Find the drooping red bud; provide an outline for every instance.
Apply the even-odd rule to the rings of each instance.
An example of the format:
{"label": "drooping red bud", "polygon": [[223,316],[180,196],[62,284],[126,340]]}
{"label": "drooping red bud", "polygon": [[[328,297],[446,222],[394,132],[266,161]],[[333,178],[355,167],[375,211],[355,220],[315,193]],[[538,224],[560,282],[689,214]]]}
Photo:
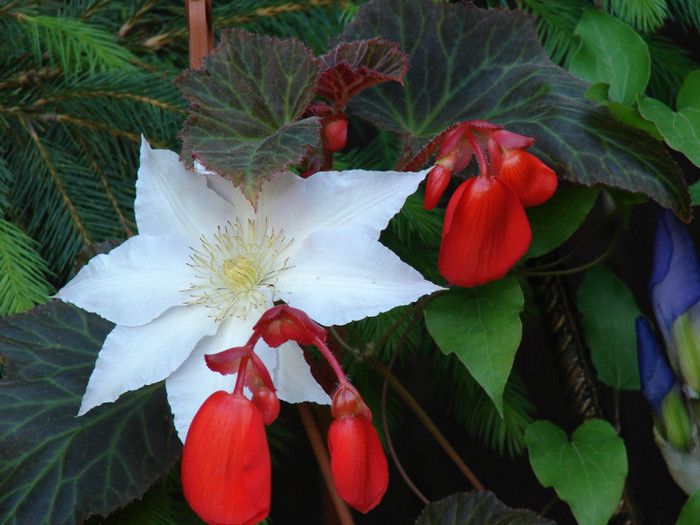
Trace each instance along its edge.
{"label": "drooping red bud", "polygon": [[328,442],[331,459],[331,472],[338,495],[351,506],[361,512],[366,513],[379,503],[388,488],[388,464],[376,431],[369,419],[362,416],[347,416],[333,421],[329,429]]}
{"label": "drooping red bud", "polygon": [[338,151],[344,148],[347,142],[347,120],[343,117],[332,120],[326,124],[323,130],[323,134],[324,148],[328,151],[333,152]]}
{"label": "drooping red bud", "polygon": [[278,417],[280,410],[280,403],[276,394],[271,390],[265,387],[253,390],[252,401],[260,411],[264,425],[269,425]]}
{"label": "drooping red bud", "polygon": [[524,206],[533,206],[541,204],[550,198],[556,190],[558,182],[555,172],[543,163],[540,159],[525,151],[517,149],[504,151],[499,176],[511,186]]}
{"label": "drooping red bud", "polygon": [[436,164],[429,173],[426,186],[424,201],[424,209],[429,210],[435,207],[438,203],[441,197],[448,185],[451,177],[451,172],[439,164]]}
{"label": "drooping red bud", "polygon": [[363,400],[356,388],[346,381],[346,383],[339,386],[332,399],[331,412],[333,418],[340,418],[346,416],[362,416],[371,421],[372,417],[371,412]]}
{"label": "drooping red bud", "polygon": [[211,395],[200,408],[193,420],[188,432],[184,447],[181,467],[183,492],[190,506],[207,523],[221,525],[252,525],[258,523],[268,515],[270,506],[271,468],[269,452],[262,418],[259,409],[243,395],[218,391]]}
{"label": "drooping red bud", "polygon": [[238,372],[241,358],[252,354],[254,345],[247,344],[243,346],[230,348],[226,350],[213,354],[205,354],[204,357],[208,368],[223,375],[233,374]]}
{"label": "drooping red bud", "polygon": [[282,304],[267,310],[261,317],[253,328],[256,333],[260,335],[269,346],[275,348],[290,340],[303,344],[314,344],[317,338],[325,342],[326,338],[326,330],[315,322],[304,312],[298,309]]}

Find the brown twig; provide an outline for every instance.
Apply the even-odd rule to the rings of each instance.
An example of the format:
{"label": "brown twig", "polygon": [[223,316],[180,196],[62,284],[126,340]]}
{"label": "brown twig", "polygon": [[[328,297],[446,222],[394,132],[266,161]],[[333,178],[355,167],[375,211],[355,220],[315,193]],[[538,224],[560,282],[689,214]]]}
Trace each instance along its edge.
{"label": "brown twig", "polygon": [[185,0],[187,18],[188,22],[190,67],[195,68],[202,67],[201,58],[209,53],[214,48],[214,34],[213,29],[211,0]]}

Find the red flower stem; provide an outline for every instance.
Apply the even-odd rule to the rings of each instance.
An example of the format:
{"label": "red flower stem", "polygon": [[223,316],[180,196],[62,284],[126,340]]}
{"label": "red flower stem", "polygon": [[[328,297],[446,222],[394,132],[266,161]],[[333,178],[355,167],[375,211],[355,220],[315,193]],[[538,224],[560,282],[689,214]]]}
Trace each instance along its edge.
{"label": "red flower stem", "polygon": [[243,390],[245,382],[246,369],[249,358],[248,356],[241,357],[241,359],[236,380],[235,388],[233,393],[237,395],[243,395]]}
{"label": "red flower stem", "polygon": [[306,403],[298,403],[297,407],[303,424],[313,451],[318,463],[339,519],[342,525],[354,525],[354,521],[348,506],[337,494],[332,477],[329,455],[323,439],[318,428],[318,426]]}
{"label": "red flower stem", "polygon": [[489,165],[484,152],[470,131],[465,134],[473,149],[480,167],[480,176],[486,177],[490,177]]}
{"label": "red flower stem", "polygon": [[415,413],[422,423],[438,443],[445,451],[470,482],[476,490],[481,491],[485,490],[484,486],[480,482],[443,435],[427,414],[413,397],[400,382],[383,363],[373,358],[372,363],[375,368],[396,391],[413,412]]}
{"label": "red flower stem", "polygon": [[189,51],[190,67],[193,68],[201,67],[201,58],[210,52],[214,46],[214,33],[213,29],[211,0],[185,0],[186,14],[188,23],[189,43]]}
{"label": "red flower stem", "polygon": [[343,370],[334,355],[323,341],[319,338],[315,337],[314,343],[331,366],[338,379],[340,386],[349,386],[354,389],[348,380]]}

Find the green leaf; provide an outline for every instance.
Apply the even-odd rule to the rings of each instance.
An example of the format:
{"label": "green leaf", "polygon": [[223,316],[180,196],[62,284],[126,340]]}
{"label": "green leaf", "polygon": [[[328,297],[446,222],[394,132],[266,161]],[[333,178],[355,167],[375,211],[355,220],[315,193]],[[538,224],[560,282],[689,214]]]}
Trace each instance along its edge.
{"label": "green leaf", "polygon": [[629,106],[619,102],[608,100],[609,84],[603,82],[599,82],[591,85],[586,91],[585,96],[600,105],[604,105],[618,121],[645,131],[658,140],[663,140],[662,136],[655,125],[642,117],[636,106]]}
{"label": "green leaf", "polygon": [[661,102],[652,98],[640,97],[638,104],[641,115],[646,119],[654,122],[670,147],[685,154],[696,166],[700,166],[700,108],[686,107],[676,113]]}
{"label": "green leaf", "polygon": [[203,60],[204,68],[185,71],[176,81],[190,103],[189,116],[181,133],[183,144],[181,159],[190,167],[196,159],[205,167],[231,179],[255,205],[261,184],[274,173],[300,161],[310,146],[316,147],[320,144],[319,123],[316,117],[297,120],[315,95],[318,68],[311,51],[298,41],[292,40],[283,41],[238,30],[221,31],[221,41],[211,54]]}
{"label": "green leaf", "polygon": [[46,279],[48,272],[47,264],[39,255],[36,250],[36,242],[11,223],[0,219],[0,316],[17,313],[28,309],[37,304],[47,301],[52,288]]}
{"label": "green leaf", "polygon": [[680,515],[675,525],[697,525],[700,521],[700,490],[696,490],[687,501],[683,507]]}
{"label": "green leaf", "polygon": [[590,349],[593,363],[602,382],[618,390],[638,390],[640,386],[639,371],[637,359],[637,343],[635,325],[636,318],[642,315],[631,292],[623,282],[611,271],[599,264],[589,270],[578,291],[578,307],[583,317],[582,324],[587,342]]}
{"label": "green leaf", "polygon": [[637,94],[643,92],[649,81],[651,66],[650,56],[646,43],[632,28],[607,13],[586,9],[574,32],[581,37],[581,43],[570,64],[569,72],[591,83],[604,82],[610,84],[609,96],[612,100],[631,106],[635,101]]}
{"label": "green leaf", "polygon": [[682,173],[661,144],[641,131],[636,131],[620,123],[606,111],[583,97],[588,84],[573,77],[548,59],[533,29],[532,18],[518,11],[500,10],[481,10],[468,3],[434,3],[428,0],[373,0],[361,6],[357,15],[341,35],[343,41],[370,38],[378,35],[399,43],[411,57],[411,67],[404,78],[405,88],[391,82],[365,91],[348,104],[351,111],[381,127],[410,137],[420,147],[454,122],[476,119],[487,120],[538,140],[530,150],[556,171],[559,177],[588,186],[600,183],[634,192],[642,192],[685,219],[690,219],[689,197]]}
{"label": "green leaf", "polygon": [[599,192],[598,188],[589,188],[582,186],[575,186],[565,190],[558,190],[553,197],[541,205],[525,209],[532,229],[532,241],[525,258],[536,257],[546,254],[557,247],[572,235],[584,220],[595,202]]}
{"label": "green leaf", "polygon": [[75,417],[89,376],[104,339],[113,326],[99,317],[62,302],[55,301],[35,308],[27,313],[0,319],[0,352],[6,360],[6,375],[0,382],[0,522],[7,525],[51,525],[81,523],[91,514],[106,515],[113,510],[142,495],[149,486],[170,469],[180,454],[181,446],[173,427],[163,387],[158,384],[125,394],[118,402],[100,406],[81,417]]}
{"label": "green leaf", "polygon": [[442,500],[429,503],[420,514],[414,525],[556,525],[551,521],[543,518],[529,510],[512,509],[499,501],[493,493],[486,491],[480,492],[456,493]]}
{"label": "green leaf", "polygon": [[624,443],[609,423],[598,419],[592,419],[585,422],[574,432],[570,443],[564,431],[548,421],[538,421],[532,424],[526,432],[526,442],[530,456],[530,461],[536,476],[542,485],[547,487],[553,486],[558,496],[569,504],[579,525],[605,525],[617,506],[621,496],[628,468]]}
{"label": "green leaf", "polygon": [[676,102],[676,109],[679,111],[688,108],[700,109],[700,69],[689,74],[685,79],[678,94]]}
{"label": "green leaf", "polygon": [[694,206],[700,205],[700,180],[689,186],[689,190],[691,197],[691,204]]}
{"label": "green leaf", "polygon": [[454,289],[431,300],[425,311],[426,327],[444,354],[454,353],[488,394],[501,414],[503,410],[502,396],[522,334],[522,325],[519,317],[524,305],[523,293],[516,279],[511,276],[470,289]]}

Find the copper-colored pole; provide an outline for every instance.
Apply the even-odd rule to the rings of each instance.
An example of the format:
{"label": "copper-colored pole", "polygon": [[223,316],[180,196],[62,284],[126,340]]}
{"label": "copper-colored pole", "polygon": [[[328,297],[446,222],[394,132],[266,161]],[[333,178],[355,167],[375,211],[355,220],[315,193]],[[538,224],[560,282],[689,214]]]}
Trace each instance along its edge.
{"label": "copper-colored pole", "polygon": [[191,69],[201,67],[201,58],[206,55],[213,49],[214,43],[214,33],[213,28],[211,0],[185,0],[189,34],[189,61]]}

